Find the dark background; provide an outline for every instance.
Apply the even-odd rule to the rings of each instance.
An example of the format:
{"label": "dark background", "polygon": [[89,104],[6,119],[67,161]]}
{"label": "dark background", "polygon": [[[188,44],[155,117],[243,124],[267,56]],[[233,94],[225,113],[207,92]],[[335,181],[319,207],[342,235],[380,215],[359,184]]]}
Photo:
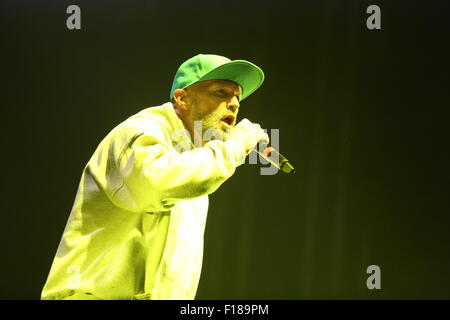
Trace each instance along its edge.
{"label": "dark background", "polygon": [[[0,299],[38,299],[73,203],[82,170],[102,138],[116,125],[143,108],[167,102],[172,79],[179,65],[188,58],[199,53],[214,53],[254,62],[264,70],[267,79],[260,89],[241,104],[240,115],[269,128],[280,128],[280,150],[298,168],[295,175],[260,176],[258,165],[243,165],[211,198],[206,231],[204,263],[197,299],[450,299],[449,134],[449,7],[445,1],[156,1],[48,1],[2,1],[0,5],[1,60],[2,170]],[[66,28],[66,7],[71,4],[80,5],[82,29],[71,31]],[[382,30],[366,29],[366,8],[372,4],[380,5]],[[373,263],[381,268],[381,290],[368,290],[366,268]]]}

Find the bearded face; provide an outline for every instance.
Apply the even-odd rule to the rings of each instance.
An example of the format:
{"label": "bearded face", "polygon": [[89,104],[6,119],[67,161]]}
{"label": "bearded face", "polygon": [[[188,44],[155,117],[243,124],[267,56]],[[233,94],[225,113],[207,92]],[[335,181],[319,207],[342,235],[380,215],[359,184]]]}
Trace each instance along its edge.
{"label": "bearded face", "polygon": [[201,126],[201,133],[205,140],[212,140],[213,138],[218,139],[225,140],[226,136],[226,132],[229,128],[223,124],[224,120],[222,120],[230,114],[219,110],[215,110],[208,113],[198,113],[195,115],[195,119]]}
{"label": "bearded face", "polygon": [[231,81],[223,80],[212,80],[198,83],[188,88],[191,99],[191,103],[190,107],[191,113],[191,119],[194,123],[194,129],[198,134],[200,127],[203,140],[208,141],[214,139],[226,140],[227,131],[234,127],[239,107],[239,99],[241,92],[241,87]]}

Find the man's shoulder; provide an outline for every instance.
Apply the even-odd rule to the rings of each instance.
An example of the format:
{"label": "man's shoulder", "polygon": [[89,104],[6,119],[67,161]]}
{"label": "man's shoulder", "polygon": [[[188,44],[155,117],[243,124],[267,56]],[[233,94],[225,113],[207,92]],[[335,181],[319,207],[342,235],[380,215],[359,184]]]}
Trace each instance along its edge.
{"label": "man's shoulder", "polygon": [[157,106],[147,107],[132,115],[127,118],[117,125],[111,132],[124,131],[129,131],[144,132],[149,130],[170,129],[171,125],[171,122],[168,115],[167,108],[170,106],[167,104]]}
{"label": "man's shoulder", "polygon": [[155,141],[167,145],[171,145],[172,126],[170,118],[171,116],[167,109],[173,105],[165,103],[159,106],[145,108],[118,124],[101,140],[89,161],[90,163],[94,158],[94,163],[98,162],[100,158],[105,158],[103,154],[112,152],[113,158],[118,158],[125,148],[130,146],[140,137],[145,136],[150,137]]}
{"label": "man's shoulder", "polygon": [[159,140],[168,140],[177,125],[173,117],[175,113],[171,103],[166,103],[161,105],[149,107],[143,109],[125,120],[112,129],[106,137],[105,142],[111,142],[119,140],[120,143],[125,143],[134,137],[139,136],[143,134],[155,137]]}
{"label": "man's shoulder", "polygon": [[173,106],[169,103],[164,103],[164,104],[157,106],[146,107],[138,112],[132,115],[127,119],[124,121],[132,120],[130,119],[142,118],[152,120],[168,120],[168,108]]}

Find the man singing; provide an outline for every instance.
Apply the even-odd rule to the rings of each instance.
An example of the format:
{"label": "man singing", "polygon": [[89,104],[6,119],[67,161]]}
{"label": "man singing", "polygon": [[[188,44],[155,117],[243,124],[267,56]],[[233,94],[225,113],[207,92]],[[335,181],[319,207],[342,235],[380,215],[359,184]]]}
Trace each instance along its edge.
{"label": "man singing", "polygon": [[264,75],[261,69],[248,61],[228,59],[224,56],[199,54],[185,61],[179,68],[174,78],[170,94],[170,101],[160,106],[147,108],[132,116],[113,129],[101,142],[83,170],[73,207],[42,293],[42,299],[86,300],[109,299],[194,299],[200,277],[203,253],[203,238],[208,206],[208,196],[233,175],[236,169],[260,140],[269,143],[269,138],[260,125],[245,119],[236,124],[240,103],[262,84]]}

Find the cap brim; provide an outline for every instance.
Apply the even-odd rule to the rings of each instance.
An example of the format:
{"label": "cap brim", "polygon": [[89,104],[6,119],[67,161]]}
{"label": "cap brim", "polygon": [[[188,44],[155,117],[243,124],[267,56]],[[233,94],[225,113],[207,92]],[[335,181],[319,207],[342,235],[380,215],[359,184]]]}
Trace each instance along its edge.
{"label": "cap brim", "polygon": [[264,74],[262,70],[257,66],[249,61],[241,60],[233,60],[218,67],[206,74],[198,80],[198,82],[202,81],[213,80],[227,80],[232,81],[240,85],[242,89],[242,95],[240,100],[243,100],[260,87],[264,80]]}

